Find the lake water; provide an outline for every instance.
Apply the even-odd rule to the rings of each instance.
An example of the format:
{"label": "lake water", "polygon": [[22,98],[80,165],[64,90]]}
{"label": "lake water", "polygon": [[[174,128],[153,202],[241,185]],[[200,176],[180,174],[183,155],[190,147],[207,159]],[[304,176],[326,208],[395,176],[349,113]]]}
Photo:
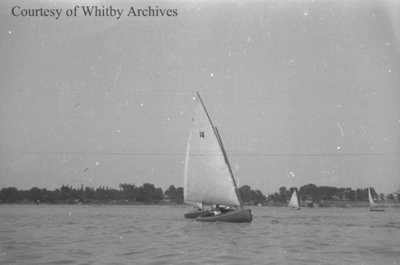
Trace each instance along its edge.
{"label": "lake water", "polygon": [[318,208],[293,211],[286,208],[258,207],[252,208],[253,222],[249,224],[215,223],[205,223],[183,218],[183,214],[191,209],[189,207],[157,206],[111,206],[61,205],[0,205],[0,264],[236,264],[400,264],[400,208],[389,208],[384,212],[370,212],[368,208]]}

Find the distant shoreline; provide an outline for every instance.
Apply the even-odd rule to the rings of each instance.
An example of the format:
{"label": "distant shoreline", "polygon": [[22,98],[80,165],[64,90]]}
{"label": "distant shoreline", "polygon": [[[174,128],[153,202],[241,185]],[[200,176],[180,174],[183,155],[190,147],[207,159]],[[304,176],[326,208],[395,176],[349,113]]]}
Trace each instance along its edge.
{"label": "distant shoreline", "polygon": [[[30,205],[34,206],[47,205],[71,205],[94,206],[162,206],[185,207],[190,207],[191,205],[183,203],[179,203],[168,201],[146,202],[92,202],[88,203],[64,202],[54,202],[56,203],[42,202],[37,204],[34,202],[28,201],[22,202],[1,202],[0,205]],[[349,201],[326,201],[319,204],[316,203],[307,205],[303,203],[299,206],[302,208],[369,208],[369,203],[364,201],[355,202]],[[287,203],[267,203],[261,206],[251,205],[244,205],[247,207],[256,207],[254,208],[263,207],[287,207]],[[381,203],[377,203],[380,207],[387,208],[400,208],[400,202],[383,202]]]}
{"label": "distant shoreline", "polygon": [[37,206],[44,205],[67,205],[98,206],[104,205],[127,206],[186,206],[186,204],[166,201],[152,202],[91,202],[87,203],[75,202],[53,202],[55,203],[47,202],[41,202],[37,203],[30,201],[20,201],[18,202],[0,202],[0,205],[34,205],[32,206],[39,205]]}
{"label": "distant shoreline", "polygon": [[[368,201],[356,201],[358,202],[350,201],[323,201],[325,202],[317,203],[311,203],[307,204],[305,203],[301,203],[300,206],[302,208],[329,208],[333,207],[340,208],[369,208],[370,206]],[[400,202],[383,202],[379,203],[378,201],[377,205],[384,208],[399,208],[400,206]],[[287,207],[287,204],[281,203],[268,203],[263,206],[276,207]]]}

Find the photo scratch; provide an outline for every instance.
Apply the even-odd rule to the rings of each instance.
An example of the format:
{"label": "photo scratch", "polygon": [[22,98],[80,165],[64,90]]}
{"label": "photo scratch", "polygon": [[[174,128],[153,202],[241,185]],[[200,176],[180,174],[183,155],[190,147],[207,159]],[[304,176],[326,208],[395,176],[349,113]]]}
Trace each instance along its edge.
{"label": "photo scratch", "polygon": [[344,137],[344,133],[342,128],[340,124],[338,123],[340,122],[335,123],[337,124],[337,126],[339,129],[342,137]]}

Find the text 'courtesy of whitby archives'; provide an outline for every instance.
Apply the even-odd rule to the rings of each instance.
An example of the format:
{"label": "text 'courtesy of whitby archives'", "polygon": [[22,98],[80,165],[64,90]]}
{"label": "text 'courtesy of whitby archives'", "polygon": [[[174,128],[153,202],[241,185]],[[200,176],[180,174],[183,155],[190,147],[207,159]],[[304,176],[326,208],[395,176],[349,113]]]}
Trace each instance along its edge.
{"label": "text 'courtesy of whitby archives'", "polygon": [[178,16],[178,9],[169,9],[161,8],[157,6],[149,6],[142,8],[137,8],[132,6],[126,9],[120,8],[115,8],[112,6],[75,6],[71,8],[64,9],[60,8],[26,8],[19,6],[13,6],[11,10],[11,14],[15,17],[46,17],[50,18],[59,19],[64,16],[67,17],[108,17],[118,19],[122,18],[123,16],[130,17],[174,17]]}

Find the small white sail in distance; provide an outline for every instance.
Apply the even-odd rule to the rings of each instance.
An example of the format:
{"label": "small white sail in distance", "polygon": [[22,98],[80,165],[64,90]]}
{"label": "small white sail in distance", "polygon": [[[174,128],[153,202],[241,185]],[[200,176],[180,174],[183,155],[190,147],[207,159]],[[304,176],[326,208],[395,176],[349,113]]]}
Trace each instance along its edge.
{"label": "small white sail in distance", "polygon": [[185,161],[184,174],[184,201],[195,203],[201,202],[204,204],[217,204],[235,206],[240,206],[240,204],[230,172],[220,145],[214,128],[199,97],[196,97],[196,106],[191,130],[188,142]]}
{"label": "small white sail in distance", "polygon": [[370,192],[370,188],[368,188],[368,193],[370,206],[371,208],[376,207],[376,206],[373,200]]}
{"label": "small white sail in distance", "polygon": [[299,208],[299,204],[297,196],[296,190],[294,190],[288,205],[288,207],[295,209],[298,209]]}

